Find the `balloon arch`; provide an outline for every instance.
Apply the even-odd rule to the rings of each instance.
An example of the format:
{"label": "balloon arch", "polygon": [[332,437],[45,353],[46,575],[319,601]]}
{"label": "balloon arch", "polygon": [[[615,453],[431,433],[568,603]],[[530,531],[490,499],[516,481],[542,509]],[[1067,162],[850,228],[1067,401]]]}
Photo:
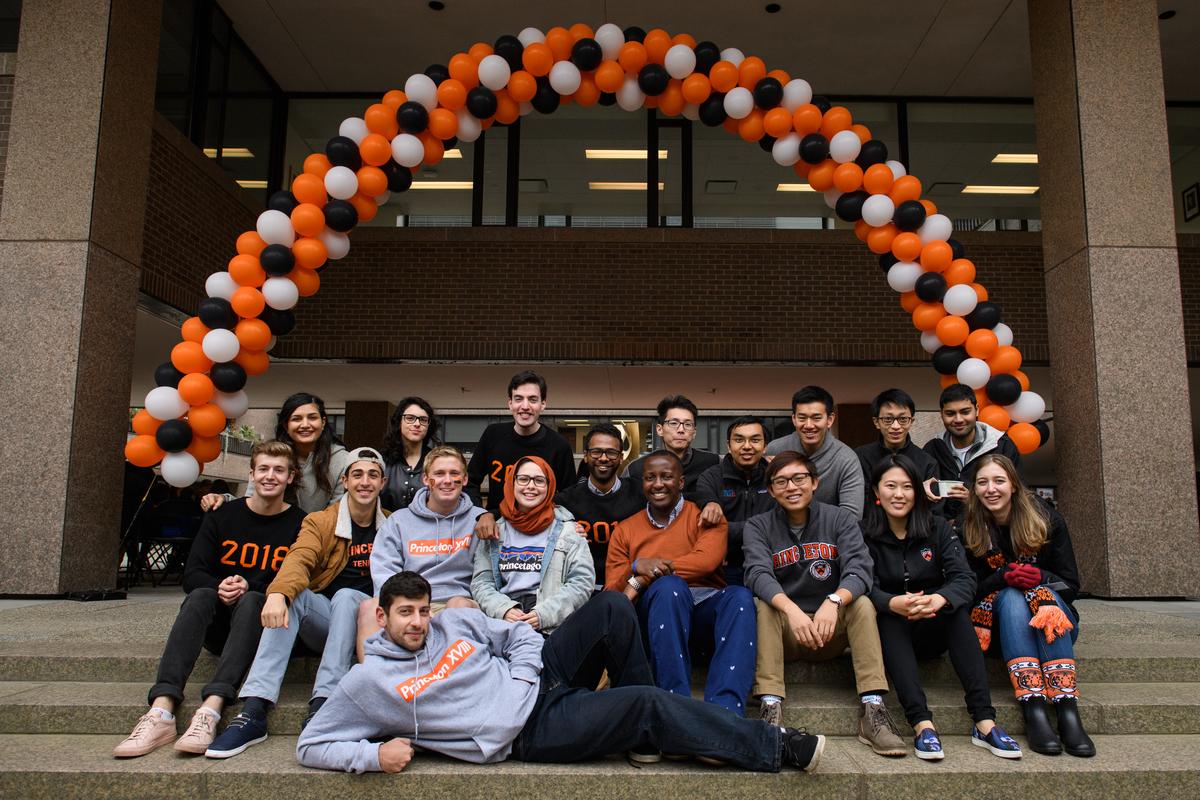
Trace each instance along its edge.
{"label": "balloon arch", "polygon": [[407,79],[403,91],[391,90],[358,117],[345,119],[323,153],[309,155],[289,191],[275,193],[253,229],[240,235],[227,269],[209,275],[197,315],[186,320],[168,361],[155,370],[156,385],[133,420],[135,436],[126,443],[125,456],[139,467],[161,464],[163,477],[174,486],[191,485],[205,464],[220,455],[220,432],[248,409],[247,378],[267,371],[275,338],[293,330],[295,303],[319,291],[321,268],[349,254],[348,234],[358,223],[371,220],[391,193],[406,191],[420,166],[437,164],[457,141],[472,142],[493,124],[510,124],[529,112],[551,113],[564,103],[616,105],[627,111],[648,108],[718,127],[769,150],[774,161],[807,181],[880,259],[888,284],[897,292],[945,386],[958,381],[976,390],[981,420],[1006,432],[1023,454],[1033,451],[1048,439],[1044,400],[1030,389],[1012,333],[953,236],[952,222],[922,195],[922,186],[848,110],[814,94],[806,81],[766,67],[763,59],[682,34],[605,24],[594,30],[583,23],[542,32],[532,28],[472,47]]}

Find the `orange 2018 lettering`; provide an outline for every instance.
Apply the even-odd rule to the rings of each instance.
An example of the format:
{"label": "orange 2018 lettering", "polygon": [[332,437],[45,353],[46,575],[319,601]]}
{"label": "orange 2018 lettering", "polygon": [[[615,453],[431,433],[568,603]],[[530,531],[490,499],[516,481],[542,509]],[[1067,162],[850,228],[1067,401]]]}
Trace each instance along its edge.
{"label": "orange 2018 lettering", "polygon": [[239,543],[233,540],[226,540],[221,543],[221,547],[227,548],[220,560],[221,564],[249,569],[254,568],[268,569],[268,564],[271,571],[277,572],[281,566],[290,548],[286,546],[275,547],[260,545],[254,542]]}

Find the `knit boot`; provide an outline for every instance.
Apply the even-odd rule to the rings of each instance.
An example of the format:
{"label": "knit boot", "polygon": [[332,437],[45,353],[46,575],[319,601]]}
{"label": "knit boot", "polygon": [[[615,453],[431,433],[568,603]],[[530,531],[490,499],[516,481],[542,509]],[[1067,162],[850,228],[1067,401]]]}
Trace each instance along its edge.
{"label": "knit boot", "polygon": [[1096,753],[1095,745],[1083,728],[1079,714],[1077,700],[1073,697],[1063,697],[1054,703],[1058,720],[1058,728],[1061,739],[1062,746],[1069,755],[1080,757],[1093,757]]}
{"label": "knit boot", "polygon": [[1051,725],[1048,716],[1048,703],[1043,697],[1033,696],[1019,702],[1025,721],[1026,735],[1030,748],[1035,752],[1045,755],[1058,755],[1062,753],[1063,746]]}

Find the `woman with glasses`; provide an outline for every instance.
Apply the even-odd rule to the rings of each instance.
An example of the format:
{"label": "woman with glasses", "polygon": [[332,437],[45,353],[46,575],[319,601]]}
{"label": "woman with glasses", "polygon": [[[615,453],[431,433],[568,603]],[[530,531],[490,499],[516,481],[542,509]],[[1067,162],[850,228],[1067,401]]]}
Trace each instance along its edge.
{"label": "woman with glasses", "polygon": [[907,722],[914,728],[914,753],[921,760],[941,760],[945,755],[918,675],[918,659],[932,659],[949,650],[951,661],[965,693],[966,705],[974,721],[971,742],[1002,758],[1020,758],[1020,745],[995,723],[983,655],[977,644],[970,618],[976,582],[959,541],[945,521],[932,515],[917,467],[906,455],[886,455],[874,468],[869,482],[876,500],[863,523],[864,533],[874,564],[873,586],[869,596],[878,611],[877,623],[887,672],[903,706]]}
{"label": "woman with glasses", "polygon": [[380,450],[386,462],[386,485],[380,497],[384,509],[391,512],[407,507],[422,486],[423,463],[426,455],[434,446],[441,444],[439,433],[440,421],[431,404],[422,398],[413,396],[401,399],[392,415]]}
{"label": "woman with glasses", "polygon": [[513,622],[525,622],[547,635],[590,599],[595,583],[595,568],[586,540],[577,534],[571,513],[553,503],[556,486],[555,474],[547,462],[536,456],[528,456],[519,460],[505,480],[498,540],[480,540],[476,544],[471,592],[481,610],[489,616]]}

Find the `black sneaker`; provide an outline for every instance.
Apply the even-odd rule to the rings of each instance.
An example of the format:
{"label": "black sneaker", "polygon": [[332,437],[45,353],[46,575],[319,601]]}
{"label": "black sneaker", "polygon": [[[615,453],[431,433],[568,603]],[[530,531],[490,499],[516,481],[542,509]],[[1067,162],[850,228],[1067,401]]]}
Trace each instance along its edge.
{"label": "black sneaker", "polygon": [[266,720],[242,714],[237,715],[228,725],[222,733],[217,736],[205,752],[206,757],[223,759],[238,755],[251,746],[265,741],[268,737]]}
{"label": "black sneaker", "polygon": [[301,723],[301,733],[312,720],[328,698],[324,697],[315,697],[310,700],[308,706],[309,710],[306,716]]}
{"label": "black sneaker", "polygon": [[782,760],[785,765],[793,766],[808,772],[814,771],[817,767],[822,756],[826,741],[825,736],[810,734],[803,729],[785,728],[781,732]]}

